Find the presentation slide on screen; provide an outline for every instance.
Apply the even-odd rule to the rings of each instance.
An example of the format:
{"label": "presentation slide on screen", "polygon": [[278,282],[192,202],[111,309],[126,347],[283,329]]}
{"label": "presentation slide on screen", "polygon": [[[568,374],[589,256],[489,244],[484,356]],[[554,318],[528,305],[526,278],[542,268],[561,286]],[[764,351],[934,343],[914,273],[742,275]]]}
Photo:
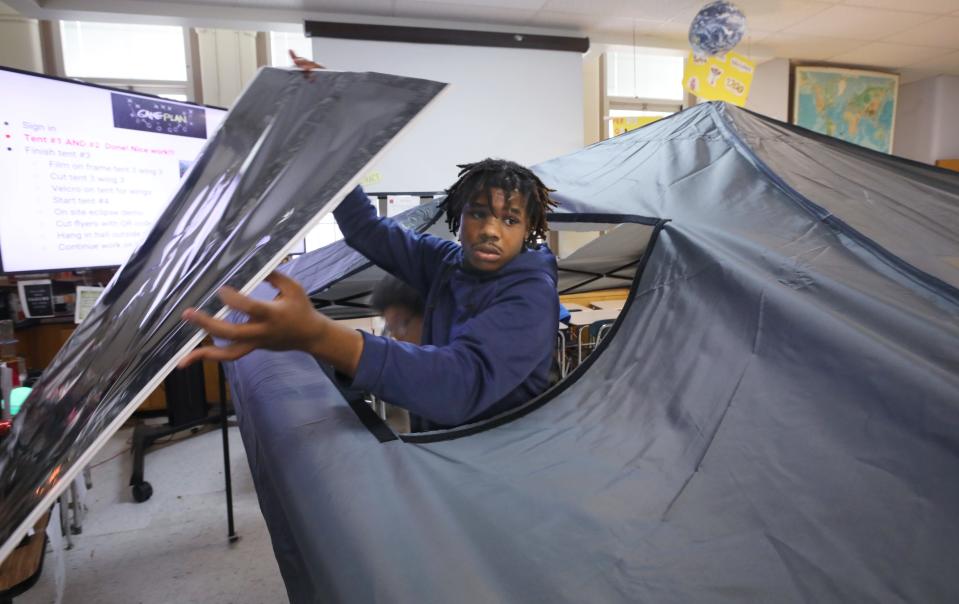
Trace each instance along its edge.
{"label": "presentation slide on screen", "polygon": [[118,265],[124,263],[175,193],[182,177],[223,118],[224,111],[150,97],[0,70],[0,247],[0,258],[5,272],[32,271]]}

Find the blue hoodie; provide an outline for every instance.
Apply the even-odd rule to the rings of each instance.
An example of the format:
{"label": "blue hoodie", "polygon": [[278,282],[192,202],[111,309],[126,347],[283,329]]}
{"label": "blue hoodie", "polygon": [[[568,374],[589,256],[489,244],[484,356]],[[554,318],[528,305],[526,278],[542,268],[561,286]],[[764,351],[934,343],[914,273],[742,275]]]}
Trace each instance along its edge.
{"label": "blue hoodie", "polygon": [[424,296],[426,302],[421,346],[363,333],[364,348],[351,386],[370,392],[427,420],[416,427],[427,430],[455,426],[487,418],[530,400],[547,389],[556,339],[558,308],[556,259],[546,246],[525,249],[497,272],[483,273],[464,267],[461,245],[427,234],[415,234],[387,218],[380,218],[359,186],[333,212],[347,243],[380,267],[407,282]]}

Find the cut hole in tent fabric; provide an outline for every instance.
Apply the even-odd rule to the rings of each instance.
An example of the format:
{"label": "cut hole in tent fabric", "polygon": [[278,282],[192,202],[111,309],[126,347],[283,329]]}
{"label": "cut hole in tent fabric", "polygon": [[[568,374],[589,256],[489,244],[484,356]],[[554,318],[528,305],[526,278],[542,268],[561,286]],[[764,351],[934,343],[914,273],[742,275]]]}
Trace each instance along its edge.
{"label": "cut hole in tent fabric", "polygon": [[[628,297],[655,227],[660,221],[638,217],[610,216],[573,216],[554,214],[550,221],[554,252],[558,252],[558,292],[561,303],[570,310],[568,319],[562,322],[557,318],[553,386],[536,400],[547,398],[566,380],[575,378],[575,370],[600,348],[599,343],[611,334],[617,318],[628,305]],[[349,322],[354,327],[379,335],[385,335],[383,321],[370,303],[371,292],[386,273],[369,262],[341,241],[291,262],[290,273],[305,285],[318,309],[332,318]],[[341,392],[370,429],[383,431],[385,425],[374,428],[374,424],[386,422],[392,435],[410,432],[406,412],[370,395],[341,388]],[[400,216],[400,222],[409,228],[448,239],[453,237],[443,222],[436,220],[436,202],[418,207]],[[376,419],[371,418],[361,404],[372,410]]]}

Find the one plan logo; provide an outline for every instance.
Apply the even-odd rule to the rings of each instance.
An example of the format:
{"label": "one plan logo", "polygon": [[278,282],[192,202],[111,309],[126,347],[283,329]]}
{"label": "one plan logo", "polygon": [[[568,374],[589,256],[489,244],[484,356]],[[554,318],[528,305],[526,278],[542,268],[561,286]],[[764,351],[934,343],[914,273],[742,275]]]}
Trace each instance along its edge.
{"label": "one plan logo", "polygon": [[118,93],[111,93],[114,126],[119,128],[206,139],[206,114],[203,108],[158,99],[156,100]]}

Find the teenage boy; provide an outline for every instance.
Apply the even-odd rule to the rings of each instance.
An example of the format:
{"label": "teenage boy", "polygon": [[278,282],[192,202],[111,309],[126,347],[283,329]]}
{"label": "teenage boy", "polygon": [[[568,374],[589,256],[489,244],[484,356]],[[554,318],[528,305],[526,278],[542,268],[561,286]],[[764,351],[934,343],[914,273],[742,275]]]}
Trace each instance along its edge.
{"label": "teenage boy", "polygon": [[516,407],[541,393],[548,387],[559,311],[555,257],[544,244],[548,211],[556,205],[549,197],[550,190],[529,170],[511,161],[488,159],[461,166],[460,178],[449,189],[441,206],[452,233],[458,233],[460,244],[425,234],[415,234],[388,218],[380,218],[359,186],[333,212],[348,244],[420,292],[426,300],[421,345],[374,336],[341,326],[316,311],[298,283],[276,272],[266,279],[280,291],[272,302],[254,301],[227,287],[220,294],[225,304],[250,316],[247,323],[234,325],[189,308],[183,317],[216,336],[233,341],[228,346],[200,348],[183,359],[181,367],[199,359],[234,360],[256,348],[276,350],[299,349],[310,353],[352,379],[352,386],[370,392],[420,417],[419,430],[441,429],[485,419]]}

